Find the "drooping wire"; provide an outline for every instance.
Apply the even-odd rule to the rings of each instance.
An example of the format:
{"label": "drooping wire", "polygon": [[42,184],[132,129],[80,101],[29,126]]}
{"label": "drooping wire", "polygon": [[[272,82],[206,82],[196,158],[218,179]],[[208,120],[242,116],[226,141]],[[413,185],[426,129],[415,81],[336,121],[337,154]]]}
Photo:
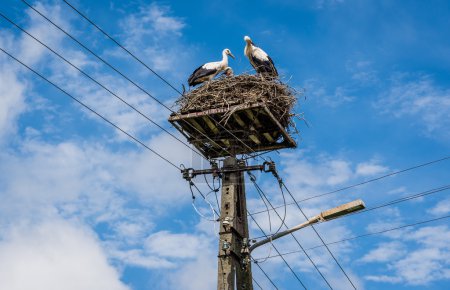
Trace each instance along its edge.
{"label": "drooping wire", "polygon": [[212,187],[207,179],[206,175],[202,175],[204,176],[204,179],[207,185],[210,189],[210,191],[207,195],[211,194],[209,193],[214,193],[216,203],[219,214],[220,216],[220,204],[219,204],[217,192],[220,190],[220,186],[219,188],[216,188],[214,183],[215,181],[215,177],[213,177],[213,185]]}
{"label": "drooping wire", "polygon": [[[357,187],[389,177],[397,175],[406,172],[437,163],[448,160],[450,159],[450,156],[447,156],[427,162],[423,163],[397,171],[391,172],[387,174],[371,179],[358,183],[348,186],[344,187],[328,192],[316,195],[302,199],[298,200],[294,200],[293,202],[287,203],[288,206],[314,199],[335,193],[343,191],[349,189]],[[266,211],[262,210],[261,211],[253,212],[254,215],[259,214]],[[275,210],[282,207],[285,205],[278,205],[280,206],[275,206]]]}
{"label": "drooping wire", "polygon": [[18,29],[30,37],[50,51],[55,55],[74,68],[86,77],[88,78],[110,94],[136,112],[147,120],[172,137],[189,149],[198,155],[203,158],[202,154],[195,150],[193,148],[163,127],[150,118],[150,117],[143,113],[134,106],[112,91],[107,87],[101,83],[67,59],[40,40],[31,34],[25,29],[20,26],[12,20],[2,13],[0,11],[0,16],[13,25]]}
{"label": "drooping wire", "polygon": [[[318,267],[307,252],[304,249],[304,248],[299,241],[292,232],[290,234],[293,238],[297,244],[307,257],[310,262],[314,267],[324,281],[328,286],[330,289],[334,289],[333,288],[329,282],[325,277]],[[272,204],[264,192],[256,182],[256,180],[252,179],[250,179],[259,192],[265,197],[268,203],[271,207],[273,210],[273,205]],[[285,222],[285,219],[280,216],[276,210],[274,210],[274,211],[278,217],[281,221],[281,224],[279,229],[281,229],[281,226],[285,226],[286,229],[290,229],[289,228]],[[279,180],[280,184],[280,188],[282,183],[281,179],[280,178]],[[267,237],[267,235],[263,232],[263,236]],[[251,216],[253,220],[255,220],[252,215],[249,216]]]}
{"label": "drooping wire", "polygon": [[210,207],[212,211],[213,217],[213,219],[211,219],[202,214],[198,209],[195,204],[196,197],[192,189],[192,188],[194,184],[191,180],[189,183],[189,184],[192,200],[192,205],[197,214],[202,218],[208,221],[215,222],[216,222],[215,211],[214,207],[211,204],[207,199],[207,196],[206,196],[202,194],[202,196],[205,201]]}
{"label": "drooping wire", "polygon": [[[413,227],[419,225],[433,222],[441,220],[450,218],[450,215],[440,217],[436,218],[417,222],[396,227],[383,230],[364,234],[351,237],[327,243],[325,244],[328,245],[332,245],[357,239],[371,236],[378,235],[393,231],[399,230],[404,228]],[[284,256],[297,253],[301,253],[300,249],[280,254]],[[318,245],[306,249],[304,250],[309,251],[317,248],[324,247],[324,245]],[[279,257],[279,255],[274,255],[269,257],[267,258],[269,259]],[[254,260],[258,261],[260,259],[258,258]],[[267,259],[265,258],[260,258],[263,259]]]}
{"label": "drooping wire", "polygon": [[176,165],[158,152],[151,148],[135,137],[121,128],[117,125],[84,103],[66,91],[56,84],[51,81],[41,74],[24,63],[0,47],[0,50],[14,60],[38,76],[45,81],[50,84],[82,106],[99,117],[112,126],[126,135],[145,148],[153,153],[160,158],[165,161],[178,170],[182,169]]}

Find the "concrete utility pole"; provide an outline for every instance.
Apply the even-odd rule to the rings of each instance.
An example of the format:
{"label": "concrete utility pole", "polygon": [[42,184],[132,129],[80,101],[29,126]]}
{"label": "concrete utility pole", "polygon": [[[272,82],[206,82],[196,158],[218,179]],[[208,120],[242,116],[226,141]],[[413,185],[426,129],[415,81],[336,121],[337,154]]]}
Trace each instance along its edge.
{"label": "concrete utility pole", "polygon": [[226,172],[227,169],[237,169],[240,167],[245,167],[245,164],[239,164],[235,157],[227,157],[224,161],[224,172],[222,178],[221,211],[220,221],[218,263],[218,290],[234,290],[236,284],[236,289],[241,290],[252,290],[251,262],[249,261],[248,256],[243,254],[243,250],[247,247],[249,234],[248,229],[247,213],[244,177],[244,170],[239,170]]}

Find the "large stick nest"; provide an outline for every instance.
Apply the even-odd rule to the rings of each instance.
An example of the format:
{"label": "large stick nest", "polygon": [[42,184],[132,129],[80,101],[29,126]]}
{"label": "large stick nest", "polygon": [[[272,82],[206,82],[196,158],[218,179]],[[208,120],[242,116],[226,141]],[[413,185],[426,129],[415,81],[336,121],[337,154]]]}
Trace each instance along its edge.
{"label": "large stick nest", "polygon": [[225,123],[234,111],[239,109],[240,105],[242,106],[255,103],[264,103],[280,124],[286,128],[291,124],[292,111],[296,101],[297,92],[292,88],[278,79],[266,76],[252,75],[247,75],[242,75],[227,77],[222,77],[205,84],[200,87],[185,93],[176,103],[179,107],[179,113],[183,114],[208,110],[208,109],[225,108],[230,109],[223,119]]}

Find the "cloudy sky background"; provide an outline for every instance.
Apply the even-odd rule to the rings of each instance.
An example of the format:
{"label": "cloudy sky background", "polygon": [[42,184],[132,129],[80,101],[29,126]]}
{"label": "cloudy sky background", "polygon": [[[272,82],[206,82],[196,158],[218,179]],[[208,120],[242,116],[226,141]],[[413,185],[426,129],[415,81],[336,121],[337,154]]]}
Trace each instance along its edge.
{"label": "cloudy sky background", "polygon": [[[251,69],[243,53],[243,35],[249,35],[272,56],[283,78],[293,87],[306,90],[295,109],[305,114],[309,127],[299,120],[299,148],[271,154],[286,184],[297,200],[331,191],[416,165],[449,156],[450,142],[450,70],[450,4],[445,1],[421,2],[327,0],[305,1],[196,1],[155,1],[75,1],[71,2],[178,89],[197,65],[220,58],[222,49],[229,48],[238,58],[229,62],[237,74]],[[216,283],[217,225],[199,216],[192,207],[189,187],[175,168],[133,141],[1,52],[0,67],[0,289],[34,289],[114,289],[193,289],[213,289]],[[331,250],[358,289],[447,289],[450,278],[450,231],[447,218],[435,222],[330,245]],[[177,165],[200,166],[202,161],[182,144],[158,128],[0,16],[0,47],[22,61]],[[21,1],[7,0],[0,5],[0,12],[156,122],[176,134],[166,121],[170,112],[79,46]],[[316,229],[327,243],[422,221],[448,216],[450,212],[449,191],[440,191],[429,195],[318,225]],[[404,197],[449,185],[450,160],[445,160],[360,186],[300,203],[308,216],[358,198],[363,199],[370,208]],[[62,1],[34,1],[29,3],[169,107],[178,95],[81,18]],[[323,246],[307,251],[334,289],[351,289],[349,282]],[[323,280],[303,253],[285,255],[286,260],[308,289],[329,289]],[[299,289],[301,285],[279,257],[273,257],[260,264],[279,289]],[[284,202],[274,177],[259,174],[258,182],[275,206]],[[294,234],[305,249],[322,244],[310,228]],[[251,183],[247,185],[249,210],[254,213],[265,208]],[[279,227],[278,217],[272,213],[270,226],[266,212],[254,216],[267,233]],[[273,243],[282,253],[300,250],[291,236]],[[296,206],[288,206],[286,223],[292,227],[304,220]],[[274,288],[258,268],[253,266],[255,280],[265,289]],[[276,254],[270,247],[262,247],[253,254],[257,259]],[[211,218],[208,204],[198,196],[195,202],[202,213]],[[250,222],[252,237],[262,236],[257,224]],[[201,178],[195,182],[206,194],[209,190]]]}

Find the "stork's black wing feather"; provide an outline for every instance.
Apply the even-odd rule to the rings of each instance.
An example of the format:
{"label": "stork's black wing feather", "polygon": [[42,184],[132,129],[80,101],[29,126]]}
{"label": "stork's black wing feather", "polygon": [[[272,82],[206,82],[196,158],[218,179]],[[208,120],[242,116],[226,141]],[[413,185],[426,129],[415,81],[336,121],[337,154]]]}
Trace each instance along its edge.
{"label": "stork's black wing feather", "polygon": [[198,67],[191,75],[188,80],[189,87],[190,86],[194,86],[199,84],[203,82],[199,80],[204,77],[215,73],[217,71],[214,69],[207,69],[203,68],[203,64],[202,66]]}
{"label": "stork's black wing feather", "polygon": [[268,60],[263,60],[253,56],[254,55],[251,55],[252,61],[255,65],[256,66],[255,69],[258,73],[267,73],[274,76],[278,76],[278,73],[271,58],[268,55]]}

